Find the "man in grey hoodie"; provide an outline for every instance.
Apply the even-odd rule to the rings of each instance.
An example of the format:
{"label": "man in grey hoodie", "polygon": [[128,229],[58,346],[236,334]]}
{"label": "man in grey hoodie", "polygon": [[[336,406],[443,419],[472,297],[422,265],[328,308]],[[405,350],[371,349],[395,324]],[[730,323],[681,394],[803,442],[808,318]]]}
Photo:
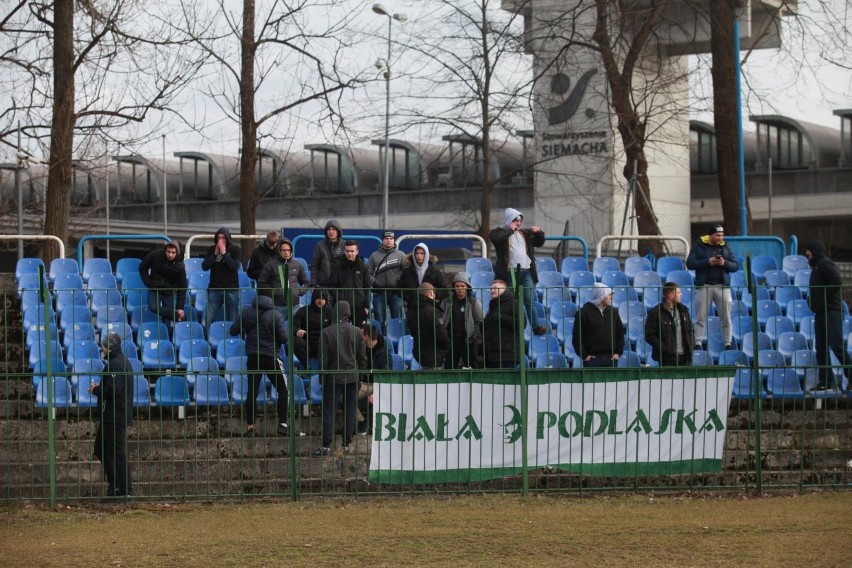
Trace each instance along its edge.
{"label": "man in grey hoodie", "polygon": [[[535,285],[538,280],[534,248],[542,246],[545,241],[545,234],[539,227],[534,225],[528,229],[521,229],[524,217],[520,211],[512,208],[506,208],[502,226],[491,231],[490,239],[495,248],[496,257],[495,270],[495,278],[511,283],[510,271],[514,268],[519,268],[517,275],[518,283],[521,289],[524,308],[529,321],[535,322],[535,316],[532,305],[535,300]],[[547,330],[546,326],[538,325],[534,330],[536,334],[544,334]]]}
{"label": "man in grey hoodie", "polygon": [[312,288],[319,286],[326,287],[332,285],[332,270],[335,258],[343,257],[344,242],[340,225],[337,220],[331,219],[325,225],[325,238],[317,243],[313,251],[311,260],[309,264],[310,270],[310,284]]}

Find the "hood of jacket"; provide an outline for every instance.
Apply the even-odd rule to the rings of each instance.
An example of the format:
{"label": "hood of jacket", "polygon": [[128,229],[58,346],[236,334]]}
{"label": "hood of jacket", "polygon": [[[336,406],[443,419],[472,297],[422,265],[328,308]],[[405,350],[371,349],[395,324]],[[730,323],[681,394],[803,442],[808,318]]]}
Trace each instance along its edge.
{"label": "hood of jacket", "polygon": [[335,304],[334,309],[337,321],[343,321],[345,318],[347,321],[351,320],[351,309],[348,301],[340,301]]}
{"label": "hood of jacket", "polygon": [[718,245],[716,245],[710,242],[710,236],[709,234],[700,237],[699,240],[701,243],[710,246],[725,246],[727,242],[723,239]]}
{"label": "hood of jacket", "polygon": [[291,249],[291,257],[287,260],[292,260],[294,256],[294,250],[291,241],[287,238],[282,236],[278,241],[275,248],[275,253],[278,258],[284,260],[280,253],[280,247],[285,244],[289,244]]}
{"label": "hood of jacket", "polygon": [[171,239],[168,243],[164,244],[163,250],[169,247],[174,247],[177,251],[176,261],[182,261],[181,252],[181,248],[179,242],[175,239]]}
{"label": "hood of jacket", "polygon": [[805,250],[812,252],[812,257],[808,260],[811,267],[815,266],[821,259],[827,255],[826,249],[823,243],[818,239],[811,239],[805,246]]}
{"label": "hood of jacket", "polygon": [[228,247],[232,244],[232,238],[231,233],[229,229],[225,227],[221,227],[215,232],[213,240],[214,240],[214,245],[219,234],[221,234],[225,236]]}
{"label": "hood of jacket", "polygon": [[[438,260],[436,256],[431,255],[428,246],[424,243],[421,242],[414,246],[415,251],[418,248],[423,248],[425,253],[425,258],[427,263],[432,265],[436,264]],[[414,251],[406,255],[402,263],[402,267],[405,268],[415,263],[414,256]]]}
{"label": "hood of jacket", "polygon": [[259,311],[265,311],[269,310],[274,309],[274,302],[271,296],[263,294],[264,295],[258,294],[256,301],[256,306]]}
{"label": "hood of jacket", "polygon": [[[343,239],[343,234],[341,226],[337,219],[330,219],[326,224],[324,228],[324,236],[328,228],[332,227],[338,230],[338,238],[341,242]],[[326,238],[327,240],[327,235]]]}
{"label": "hood of jacket", "polygon": [[468,273],[462,271],[455,274],[453,281],[453,285],[457,282],[461,282],[465,283],[468,289],[472,288]]}
{"label": "hood of jacket", "polygon": [[510,208],[506,208],[504,212],[503,227],[508,229],[513,221],[520,216],[522,223],[524,217],[522,213],[516,209]]}

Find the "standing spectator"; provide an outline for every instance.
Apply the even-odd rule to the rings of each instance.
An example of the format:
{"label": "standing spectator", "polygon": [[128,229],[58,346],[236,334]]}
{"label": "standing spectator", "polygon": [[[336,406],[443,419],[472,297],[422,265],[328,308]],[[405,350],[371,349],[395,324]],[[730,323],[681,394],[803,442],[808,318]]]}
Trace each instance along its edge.
{"label": "standing spectator", "polygon": [[415,247],[412,253],[406,256],[403,262],[400,283],[404,299],[407,304],[416,304],[420,284],[426,282],[432,284],[436,292],[436,296],[440,302],[446,295],[443,290],[445,286],[442,272],[436,266],[437,258],[430,255],[428,247],[420,241]]}
{"label": "standing spectator", "polygon": [[478,355],[480,348],[483,317],[483,307],[473,294],[469,278],[467,272],[459,272],[453,278],[453,294],[441,302],[441,310],[442,315],[441,326],[446,328],[450,341],[449,351],[445,365],[446,369],[478,368],[482,365]]}
{"label": "standing spectator", "polygon": [[186,297],[187,279],[184,263],[180,255],[179,245],[176,240],[172,240],[162,248],[155,249],[144,258],[139,266],[139,273],[148,290],[148,307],[167,323],[184,320],[185,314],[184,309]]}
{"label": "standing spectator", "polygon": [[616,367],[619,359],[624,350],[624,326],[618,314],[611,306],[613,291],[605,285],[597,282],[592,289],[593,297],[583,305],[575,319],[573,330],[572,343],[577,354],[583,361],[584,368],[607,367]]}
{"label": "standing spectator", "polygon": [[[370,370],[387,370],[391,368],[391,358],[385,338],[372,324],[366,323],[360,326],[365,342],[368,365]],[[372,432],[372,405],[373,381],[371,373],[363,373],[361,379],[360,388],[358,392],[357,423],[357,434],[364,435]]]}
{"label": "standing spectator", "polygon": [[101,351],[106,361],[101,383],[91,383],[87,392],[97,397],[100,416],[94,447],[94,455],[101,461],[108,484],[106,501],[121,498],[130,498],[132,488],[130,467],[127,452],[127,428],[133,424],[132,408],[134,388],[132,367],[122,351],[122,339],[118,333],[109,333],[104,336],[101,343]]}
{"label": "standing spectator", "polygon": [[315,288],[312,293],[312,300],[310,304],[302,307],[294,314],[292,324],[294,332],[294,339],[293,352],[306,370],[309,368],[309,360],[311,356],[319,358],[320,354],[320,344],[323,330],[333,323],[332,309],[327,301],[328,297],[325,289]]}
{"label": "standing spectator", "polygon": [[276,256],[276,245],[279,239],[279,235],[278,231],[272,230],[267,233],[266,237],[253,251],[249,263],[247,271],[248,276],[254,280],[258,279],[262,270],[267,263]]}
{"label": "standing spectator", "polygon": [[[522,230],[523,214],[516,209],[506,208],[502,226],[491,231],[490,239],[495,248],[496,257],[495,270],[495,277],[506,282],[511,282],[510,269],[517,267],[521,268],[517,274],[519,285],[522,291],[522,299],[527,318],[532,322],[536,322],[532,304],[536,301],[535,290],[535,285],[538,281],[534,248],[542,246],[545,241],[545,233],[537,226]],[[547,327],[543,325],[535,326],[534,332],[539,335],[546,333]]]}
{"label": "standing spectator", "polygon": [[224,304],[224,320],[233,322],[237,319],[240,306],[239,280],[238,275],[241,265],[241,248],[237,245],[232,243],[231,234],[227,228],[221,227],[214,235],[215,244],[208,249],[207,254],[201,265],[202,269],[210,271],[210,281],[207,292],[207,305],[205,311],[206,324],[208,328],[216,316],[220,307]]}
{"label": "standing spectator", "polygon": [[334,420],[337,409],[342,403],[344,420],[343,435],[343,453],[348,455],[355,428],[356,410],[360,373],[368,368],[365,343],[361,330],[349,322],[350,310],[348,302],[341,300],[335,306],[338,321],[324,330],[321,345],[321,367],[324,372],[321,377],[323,392],[322,415],[322,446],[313,452],[314,457],[329,456],[334,432]]}
{"label": "standing spectator", "polygon": [[[829,350],[834,353],[843,366],[843,372],[847,379],[851,378],[848,366],[852,364],[844,349],[843,332],[843,319],[841,289],[842,281],[840,273],[835,263],[828,258],[826,249],[821,241],[814,239],[807,243],[805,253],[812,270],[809,282],[808,300],[810,308],[814,313],[814,343],[819,371],[819,383],[811,388],[812,391],[821,391],[833,389],[833,380]],[[847,388],[852,391],[852,381],[848,381]]]}
{"label": "standing spectator", "polygon": [[395,234],[391,231],[384,231],[382,245],[369,257],[368,264],[373,283],[373,311],[378,322],[384,327],[386,320],[386,312],[388,307],[392,318],[403,318],[403,302],[399,289],[399,281],[402,271],[402,263],[405,256],[395,245]]}
{"label": "standing spectator", "polygon": [[288,435],[288,401],[287,379],[282,361],[278,357],[280,347],[286,340],[286,329],[283,316],[274,308],[272,298],[262,295],[257,297],[255,304],[242,310],[238,320],[232,323],[229,333],[235,336],[242,333],[245,338],[249,387],[245,404],[245,418],[247,429],[244,436],[251,437],[256,435],[255,422],[255,406],[264,373],[268,376],[279,393],[276,406],[278,422],[277,434],[284,436]]}
{"label": "standing spectator", "polygon": [[720,318],[725,349],[733,349],[731,316],[732,300],[730,285],[730,273],[739,271],[739,263],[728,245],[724,242],[724,230],[721,224],[713,224],[709,230],[709,234],[701,237],[694,244],[687,258],[687,268],[695,271],[695,314],[694,333],[695,349],[701,349],[706,337],[706,321],[711,302],[715,303],[717,313]]}
{"label": "standing spectator", "polygon": [[504,369],[513,369],[519,364],[520,336],[526,323],[518,321],[519,316],[517,303],[513,294],[506,282],[500,279],[495,279],[491,285],[491,299],[488,312],[485,316],[483,322],[484,337],[483,342],[484,359],[486,368]]}
{"label": "standing spectator", "polygon": [[[294,304],[298,304],[298,300],[309,283],[309,280],[304,267],[301,262],[293,260],[293,246],[289,239],[282,237],[276,245],[276,256],[269,261],[262,270],[257,281],[258,294],[271,296],[275,306],[282,314],[286,314],[287,302],[286,293],[287,287],[292,292]],[[279,273],[279,266],[285,277],[283,287]]]}
{"label": "standing spectator", "polygon": [[325,227],[325,238],[316,244],[314,249],[310,263],[310,281],[311,287],[320,286],[329,286],[332,282],[332,274],[333,264],[335,259],[343,256],[343,248],[342,231],[337,220],[332,219],[328,221]]}
{"label": "standing spectator", "polygon": [[347,240],[344,244],[344,256],[334,260],[331,278],[331,284],[335,289],[335,301],[346,300],[352,308],[352,323],[358,326],[369,320],[371,278],[369,269],[364,261],[359,255],[359,249],[358,242],[354,240]]}
{"label": "standing spectator", "polygon": [[446,328],[435,306],[435,288],[430,282],[423,282],[419,288],[418,301],[409,305],[406,317],[408,327],[413,339],[413,355],[424,371],[443,367],[450,346]]}
{"label": "standing spectator", "polygon": [[654,360],[659,362],[661,366],[690,366],[692,361],[692,326],[688,308],[681,302],[682,292],[676,283],[668,282],[663,285],[663,297],[661,303],[651,309],[646,319],[644,335],[645,339],[652,347],[651,355]]}

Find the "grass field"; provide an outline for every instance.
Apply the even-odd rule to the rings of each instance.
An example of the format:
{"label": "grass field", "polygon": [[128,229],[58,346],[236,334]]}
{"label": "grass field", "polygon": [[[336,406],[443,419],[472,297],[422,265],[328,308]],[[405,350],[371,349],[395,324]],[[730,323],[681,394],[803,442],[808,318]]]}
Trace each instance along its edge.
{"label": "grass field", "polygon": [[849,566],[852,541],[852,492],[757,498],[734,497],[570,496],[497,496],[388,498],[352,500],[330,498],[297,502],[260,502],[224,504],[185,504],[139,503],[131,507],[63,506],[53,511],[40,506],[7,505],[0,508],[0,567],[15,566],[435,566]]}

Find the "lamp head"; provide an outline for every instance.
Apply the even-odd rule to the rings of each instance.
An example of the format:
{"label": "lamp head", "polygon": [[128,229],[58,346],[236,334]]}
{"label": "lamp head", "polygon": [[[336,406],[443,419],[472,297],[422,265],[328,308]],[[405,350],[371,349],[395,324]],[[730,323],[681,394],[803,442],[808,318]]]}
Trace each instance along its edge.
{"label": "lamp head", "polygon": [[408,19],[406,14],[402,13],[395,13],[393,16],[394,19],[401,23],[405,23]]}
{"label": "lamp head", "polygon": [[390,16],[390,15],[383,5],[379,3],[376,3],[372,5],[372,11],[376,13],[381,15]]}

